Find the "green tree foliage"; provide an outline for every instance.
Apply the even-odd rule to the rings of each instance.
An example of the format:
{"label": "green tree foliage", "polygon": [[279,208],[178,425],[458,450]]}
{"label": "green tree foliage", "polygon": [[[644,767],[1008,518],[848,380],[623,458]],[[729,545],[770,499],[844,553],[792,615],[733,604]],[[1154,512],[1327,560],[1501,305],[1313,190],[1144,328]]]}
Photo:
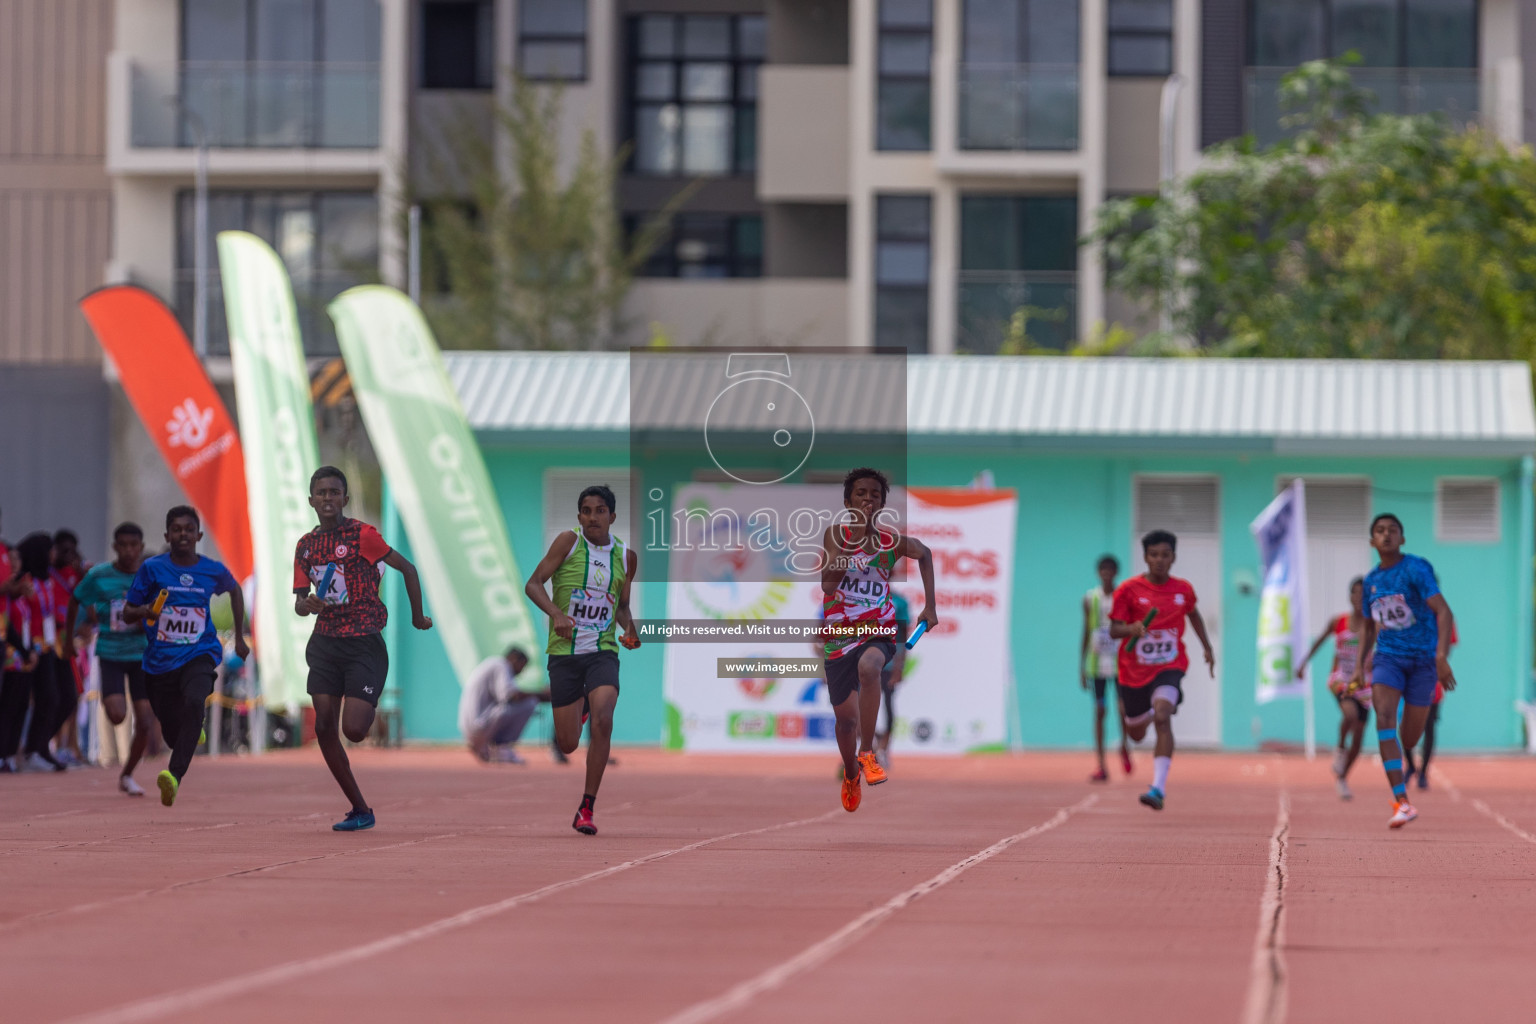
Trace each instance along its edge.
{"label": "green tree foliage", "polygon": [[1094,237],[1105,245],[1112,286],[1159,310],[1166,300],[1174,330],[1211,354],[1293,357],[1452,358],[1530,358],[1536,354],[1536,162],[1528,151],[1511,151],[1485,130],[1458,131],[1439,118],[1367,114],[1368,97],[1353,86],[1344,61],[1320,61],[1303,65],[1281,84],[1293,137],[1264,149],[1242,139],[1209,151],[1206,166],[1159,197],[1118,200],[1104,205]]}
{"label": "green tree foliage", "polygon": [[[423,310],[444,348],[595,349],[610,347],[621,328],[621,307],[637,272],[666,236],[670,219],[691,190],[685,189],[627,239],[614,204],[616,180],[627,154],[603,155],[591,131],[584,133],[576,159],[563,169],[560,150],[561,98],[559,90],[533,86],[517,80],[507,102],[494,109],[494,130],[487,132],[466,116],[447,128],[429,160],[429,171],[412,200],[422,206],[422,291]],[[505,149],[498,153],[497,138],[505,139]]]}

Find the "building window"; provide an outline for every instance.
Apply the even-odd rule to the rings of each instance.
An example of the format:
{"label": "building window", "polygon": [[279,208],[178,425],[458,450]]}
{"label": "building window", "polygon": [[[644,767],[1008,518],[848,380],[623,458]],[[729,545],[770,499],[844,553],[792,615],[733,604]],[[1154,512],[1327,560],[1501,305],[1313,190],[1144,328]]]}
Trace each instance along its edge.
{"label": "building window", "polygon": [[1501,538],[1500,499],[1500,485],[1497,479],[1442,478],[1436,481],[1436,540],[1443,542],[1498,542]]}
{"label": "building window", "polygon": [[766,46],[765,20],[759,16],[690,15],[645,15],[630,19],[630,136],[633,141],[632,168],[638,175],[725,176],[751,174],[756,170],[758,68],[764,59]]}
{"label": "building window", "polygon": [[518,68],[522,76],[527,80],[579,82],[586,80],[587,0],[520,0]]}
{"label": "building window", "polygon": [[[216,355],[228,353],[228,341],[215,241],[218,231],[246,230],[268,242],[283,260],[292,282],[298,319],[307,354],[335,354],[338,350],[326,304],[348,288],[377,280],[379,253],[379,205],[374,192],[246,191],[215,190],[209,193],[208,248],[213,264],[208,270],[209,301],[209,350]],[[194,310],[195,268],[195,191],[182,189],[177,195],[176,306],[180,318],[190,333]]]}
{"label": "building window", "polygon": [[1291,68],[1310,60],[1358,51],[1364,67],[1409,68],[1476,68],[1478,59],[1478,0],[1252,0],[1249,66]]}
{"label": "building window", "polygon": [[964,150],[1073,150],[1078,147],[1079,125],[1080,4],[1051,0],[964,0],[959,95],[959,147]]}
{"label": "building window", "polygon": [[1019,346],[1064,349],[1075,337],[1078,204],[1075,197],[961,196],[961,248],[957,347],[966,352],[987,353],[1016,350]]}
{"label": "building window", "polygon": [[[668,235],[651,255],[639,273],[646,277],[708,279],[762,277],[763,268],[763,224],[760,215],[734,215],[710,213],[683,213],[675,217]],[[639,229],[642,219],[635,215],[626,219],[631,237]]]}
{"label": "building window", "polygon": [[931,258],[931,198],[926,195],[881,195],[876,197],[875,275],[875,346],[905,349],[911,353],[926,353],[929,349],[929,293]]}
{"label": "building window", "polygon": [[494,0],[428,0],[422,5],[421,40],[421,89],[490,90],[494,83]]}
{"label": "building window", "polygon": [[1109,0],[1108,15],[1108,74],[1112,76],[1167,76],[1173,70],[1173,0]]}
{"label": "building window", "polygon": [[879,0],[879,17],[876,149],[890,151],[925,151],[931,149],[931,69],[933,17],[931,0]]}

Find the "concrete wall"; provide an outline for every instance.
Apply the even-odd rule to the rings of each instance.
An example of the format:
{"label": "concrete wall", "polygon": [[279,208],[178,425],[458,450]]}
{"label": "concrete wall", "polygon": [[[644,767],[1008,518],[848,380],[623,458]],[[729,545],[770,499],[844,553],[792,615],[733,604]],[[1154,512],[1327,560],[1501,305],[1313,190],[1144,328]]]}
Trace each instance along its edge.
{"label": "concrete wall", "polygon": [[82,554],[95,561],[108,554],[108,390],[96,366],[8,366],[0,367],[0,511],[3,515],[3,536],[12,543],[30,531],[71,528],[80,536]]}
{"label": "concrete wall", "polygon": [[622,344],[644,344],[652,333],[651,324],[657,324],[674,345],[702,345],[726,347],[738,345],[805,346],[841,346],[847,344],[847,283],[839,279],[735,279],[702,281],[654,278],[637,281],[624,308],[625,331]]}
{"label": "concrete wall", "polygon": [[775,203],[765,208],[765,275],[770,278],[824,278],[845,279],[847,275],[847,208],[845,204],[801,204]]}
{"label": "concrete wall", "polygon": [[[915,484],[962,486],[984,468],[1019,494],[1012,647],[1025,747],[1086,748],[1091,742],[1091,709],[1076,680],[1081,594],[1094,580],[1094,562],[1102,552],[1115,553],[1132,573],[1143,564],[1131,538],[1133,478],[1140,473],[1214,473],[1220,478],[1222,745],[1247,750],[1266,740],[1301,741],[1304,705],[1298,700],[1258,707],[1253,700],[1258,597],[1241,584],[1257,575],[1257,552],[1246,527],[1275,493],[1277,477],[1288,474],[1369,476],[1373,483],[1373,512],[1394,511],[1405,523],[1410,550],[1432,560],[1457,619],[1461,642],[1452,658],[1462,685],[1446,702],[1438,740],[1442,749],[1509,749],[1521,743],[1522,728],[1512,702],[1527,695],[1531,657],[1529,564],[1530,499],[1522,490],[1520,462],[1505,460],[1290,458],[1264,454],[1179,452],[1119,453],[1059,447],[1009,451],[921,446],[910,455],[909,477]],[[547,546],[542,527],[543,473],[547,467],[626,465],[628,448],[618,436],[586,447],[520,448],[504,441],[487,448],[487,460],[520,566],[528,571]],[[394,639],[392,685],[402,686],[408,736],[453,740],[458,689],[436,636],[405,630]],[[1503,540],[1490,544],[1448,544],[1435,541],[1433,498],[1437,476],[1491,475],[1503,478]],[[661,653],[657,644],[623,657],[624,695],[614,737],[622,743],[658,743],[662,734]],[[1325,751],[1338,718],[1320,673],[1316,673],[1318,737]],[[640,590],[648,618],[665,615],[664,585],[642,565]],[[1362,560],[1370,557],[1361,536]]]}

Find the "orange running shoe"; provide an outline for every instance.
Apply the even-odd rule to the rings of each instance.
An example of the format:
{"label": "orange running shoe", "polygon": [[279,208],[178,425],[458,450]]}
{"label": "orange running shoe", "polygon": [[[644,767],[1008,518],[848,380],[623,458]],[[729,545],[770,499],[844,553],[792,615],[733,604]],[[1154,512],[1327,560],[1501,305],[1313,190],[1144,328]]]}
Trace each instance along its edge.
{"label": "orange running shoe", "polygon": [[1394,813],[1389,822],[1389,828],[1397,829],[1417,818],[1417,810],[1405,800],[1394,803]]}
{"label": "orange running shoe", "polygon": [[864,777],[872,787],[887,781],[888,776],[883,767],[879,764],[875,754],[871,751],[858,755],[858,760]]}
{"label": "orange running shoe", "polygon": [[859,776],[855,774],[851,779],[845,777],[841,785],[841,797],[842,805],[847,812],[855,812],[861,804],[862,794]]}

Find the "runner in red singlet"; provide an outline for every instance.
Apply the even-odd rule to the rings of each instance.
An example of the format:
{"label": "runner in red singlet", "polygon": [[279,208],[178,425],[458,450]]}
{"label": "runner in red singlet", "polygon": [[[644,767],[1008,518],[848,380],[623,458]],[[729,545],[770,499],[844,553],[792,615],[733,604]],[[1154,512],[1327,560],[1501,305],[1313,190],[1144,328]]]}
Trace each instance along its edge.
{"label": "runner in red singlet", "polygon": [[1304,678],[1306,666],[1325,642],[1332,636],[1335,645],[1328,685],[1338,702],[1342,714],[1338,744],[1333,763],[1337,789],[1341,800],[1352,800],[1352,793],[1347,783],[1347,776],[1361,750],[1364,732],[1369,719],[1372,698],[1369,683],[1351,692],[1349,685],[1358,663],[1360,644],[1364,631],[1365,619],[1362,611],[1363,577],[1358,577],[1350,582],[1350,612],[1337,617],[1320,635],[1302,660],[1297,672],[1298,679]]}

